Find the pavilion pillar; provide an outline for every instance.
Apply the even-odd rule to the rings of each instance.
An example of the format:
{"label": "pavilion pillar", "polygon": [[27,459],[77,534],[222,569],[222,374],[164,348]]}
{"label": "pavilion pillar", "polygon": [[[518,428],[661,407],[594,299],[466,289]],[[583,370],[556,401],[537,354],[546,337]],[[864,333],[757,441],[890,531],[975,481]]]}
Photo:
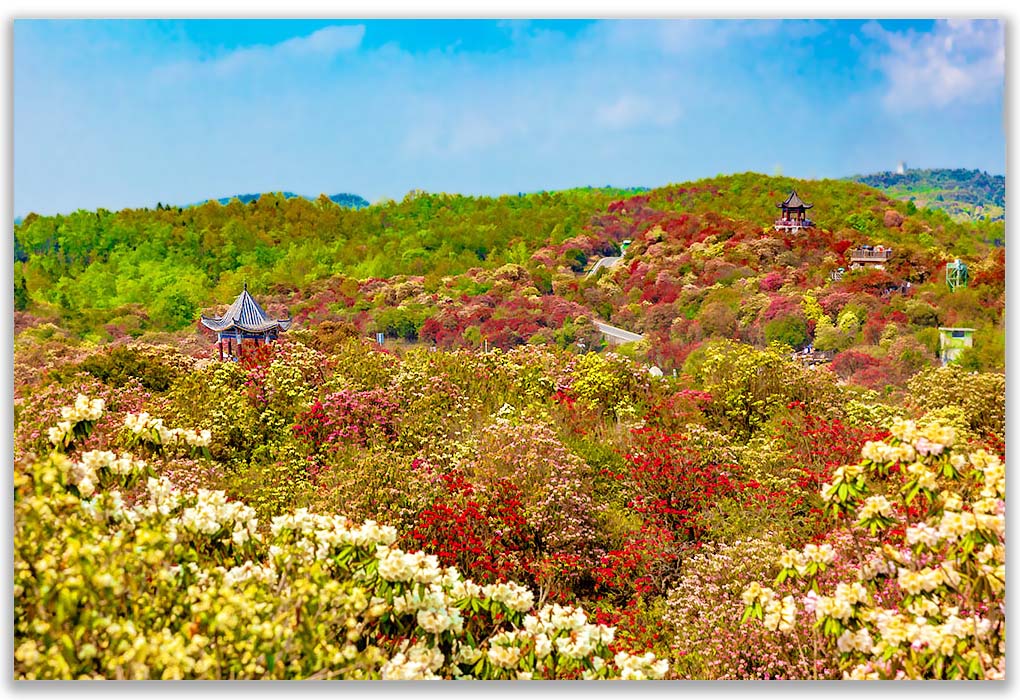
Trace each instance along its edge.
{"label": "pavilion pillar", "polygon": [[220,338],[218,343],[219,357],[219,361],[222,362],[224,358],[223,347],[223,342],[222,338]]}

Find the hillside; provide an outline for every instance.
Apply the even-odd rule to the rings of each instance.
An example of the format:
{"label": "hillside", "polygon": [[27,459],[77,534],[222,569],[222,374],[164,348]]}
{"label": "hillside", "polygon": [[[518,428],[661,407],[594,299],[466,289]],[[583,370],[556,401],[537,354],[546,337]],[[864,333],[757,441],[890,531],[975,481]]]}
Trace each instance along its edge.
{"label": "hillside", "polygon": [[[637,351],[664,370],[681,369],[693,351],[716,336],[761,346],[777,339],[792,346],[868,355],[860,381],[869,387],[901,386],[912,373],[936,360],[938,325],[967,325],[980,329],[967,363],[980,370],[1003,367],[1004,255],[988,242],[1004,238],[1002,222],[958,223],[940,210],[918,209],[861,184],[837,180],[803,181],[747,173],[652,189],[644,192],[590,188],[494,198],[413,192],[404,199],[352,211],[329,201],[266,195],[250,202],[209,203],[187,209],[79,212],[67,217],[28,217],[16,230],[15,298],[24,324],[47,321],[96,342],[194,328],[199,311],[223,308],[245,283],[273,309],[290,312],[305,327],[328,321],[348,322],[360,332],[449,347],[512,346],[529,342],[591,347],[599,340],[591,322],[598,319],[647,336],[648,346]],[[797,235],[772,232],[777,203],[794,187],[810,203],[817,229]],[[837,267],[849,267],[847,250],[862,244],[891,246],[897,252],[884,270],[863,270],[830,280]],[[971,267],[971,287],[950,295],[944,281],[944,265],[958,256]],[[621,265],[588,279],[581,274],[599,257],[615,255],[623,239],[634,241]]]}
{"label": "hillside", "polygon": [[994,221],[1004,220],[1005,214],[1005,177],[1001,175],[991,175],[981,170],[953,169],[908,169],[902,174],[888,172],[854,176],[848,179],[878,188],[895,198],[912,202],[918,207],[936,208],[945,211],[956,220],[966,221],[988,219]]}

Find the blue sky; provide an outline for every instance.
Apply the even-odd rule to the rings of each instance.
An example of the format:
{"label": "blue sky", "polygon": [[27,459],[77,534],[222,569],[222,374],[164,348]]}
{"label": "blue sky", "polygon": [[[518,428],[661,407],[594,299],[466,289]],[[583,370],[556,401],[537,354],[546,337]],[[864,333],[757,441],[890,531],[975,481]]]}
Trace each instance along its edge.
{"label": "blue sky", "polygon": [[911,167],[966,167],[1005,172],[1003,25],[997,21],[610,20],[604,21],[380,21],[228,20],[118,21],[16,20],[14,28],[14,214],[177,203],[255,191],[288,190],[306,194],[354,192],[371,200],[403,197],[410,189],[486,194],[596,185],[657,185],[746,170],[815,178],[893,169],[901,159]]}

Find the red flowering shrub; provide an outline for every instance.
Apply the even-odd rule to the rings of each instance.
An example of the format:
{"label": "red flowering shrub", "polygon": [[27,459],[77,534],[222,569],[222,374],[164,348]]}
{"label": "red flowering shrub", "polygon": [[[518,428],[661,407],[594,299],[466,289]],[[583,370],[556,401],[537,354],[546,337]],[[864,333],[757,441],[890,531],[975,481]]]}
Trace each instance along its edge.
{"label": "red flowering shrub", "polygon": [[662,433],[649,428],[635,430],[638,441],[637,448],[625,456],[630,466],[630,479],[636,495],[631,506],[653,523],[668,528],[681,541],[697,541],[703,533],[704,527],[700,520],[701,510],[719,498],[736,493],[740,488],[737,478],[739,466],[706,463],[701,454],[686,444],[686,438],[680,435]]}
{"label": "red flowering shrub", "polygon": [[505,479],[497,480],[481,490],[472,484],[461,471],[435,475],[440,487],[438,496],[422,510],[405,537],[417,549],[435,554],[444,566],[455,566],[467,576],[481,583],[510,580],[531,581],[534,568],[534,538],[527,525],[520,490]]}
{"label": "red flowering shrub", "polygon": [[853,350],[847,350],[837,354],[828,367],[842,379],[847,380],[857,372],[871,367],[875,367],[880,364],[880,360],[864,352]]}

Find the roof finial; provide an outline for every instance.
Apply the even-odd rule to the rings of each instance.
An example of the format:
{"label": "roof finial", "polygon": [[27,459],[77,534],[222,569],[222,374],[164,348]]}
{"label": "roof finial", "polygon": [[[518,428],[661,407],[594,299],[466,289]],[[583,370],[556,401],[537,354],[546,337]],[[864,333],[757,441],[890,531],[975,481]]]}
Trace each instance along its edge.
{"label": "roof finial", "polygon": [[244,281],[244,291],[247,291],[247,283],[248,282]]}

